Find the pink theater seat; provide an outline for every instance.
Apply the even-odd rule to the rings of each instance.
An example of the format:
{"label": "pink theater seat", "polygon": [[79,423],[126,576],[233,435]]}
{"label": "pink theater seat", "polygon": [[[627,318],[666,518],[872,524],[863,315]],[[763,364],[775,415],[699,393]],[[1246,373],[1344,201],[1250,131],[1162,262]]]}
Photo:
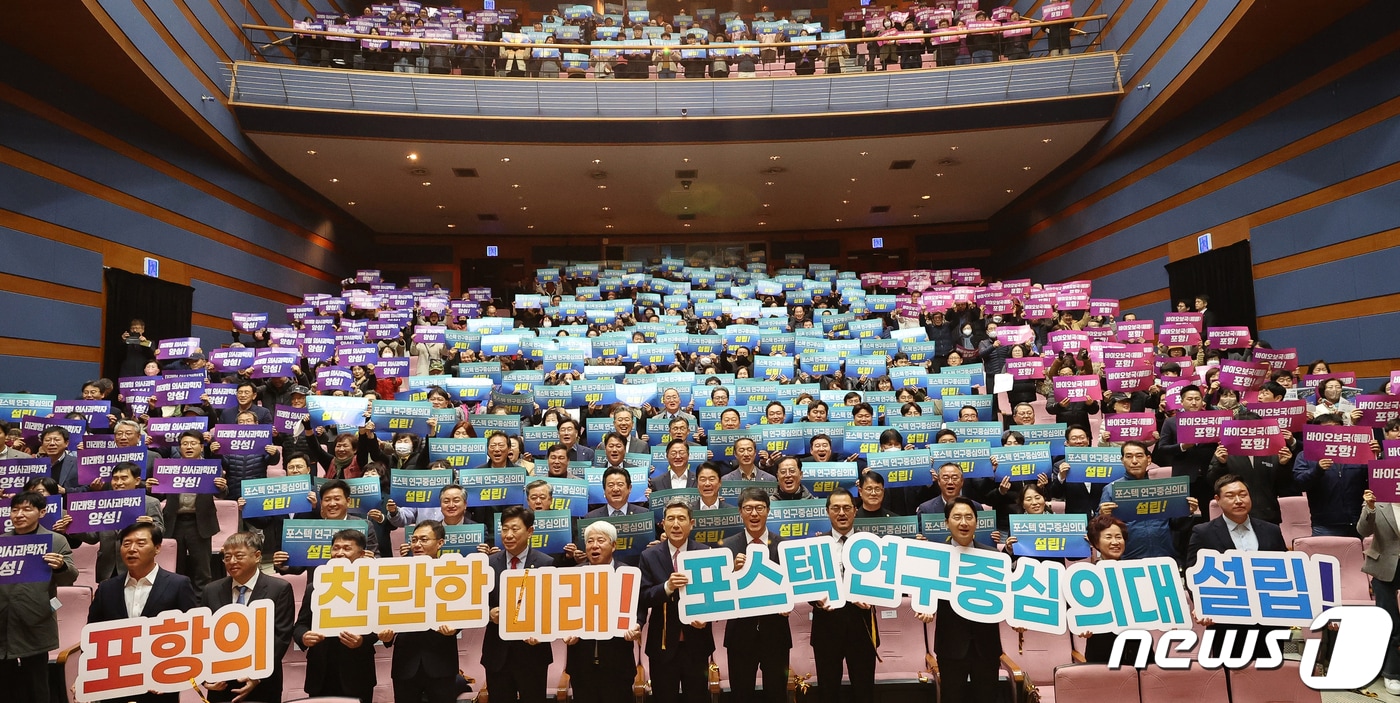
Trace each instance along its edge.
{"label": "pink theater seat", "polygon": [[1280,526],[1284,537],[1285,543],[1291,547],[1298,538],[1311,536],[1312,528],[1310,510],[1305,496],[1289,496],[1279,498],[1279,502],[1282,520]]}
{"label": "pink theater seat", "polygon": [[[375,658],[376,684],[373,694],[373,702],[378,703],[392,703],[393,699],[392,670],[392,661],[391,656],[377,657]],[[479,689],[479,684],[473,686],[474,691]],[[380,647],[389,655],[389,649]]]}
{"label": "pink theater seat", "polygon": [[486,684],[485,672],[480,662],[485,633],[485,628],[472,628],[461,631],[458,641],[459,665],[463,674],[474,681],[472,685],[473,691],[480,691]]}
{"label": "pink theater seat", "polygon": [[74,585],[95,589],[98,583],[95,572],[95,567],[99,549],[98,545],[83,544],[72,550],[72,558],[78,573],[78,577]]}
{"label": "pink theater seat", "polygon": [[1308,536],[1296,540],[1292,546],[1295,550],[1309,554],[1326,554],[1336,557],[1339,562],[1342,584],[1341,600],[1346,604],[1373,605],[1368,578],[1361,570],[1364,560],[1361,539],[1345,537]]}
{"label": "pink theater seat", "polygon": [[1165,670],[1150,664],[1146,669],[1139,672],[1140,688],[1140,700],[1144,703],[1166,703],[1181,702],[1202,703],[1230,703],[1231,697],[1225,669],[1206,670],[1196,666],[1183,670]]}
{"label": "pink theater seat", "polygon": [[1213,520],[1221,515],[1222,513],[1217,500],[1212,499],[1209,506],[1209,519]]}
{"label": "pink theater seat", "polygon": [[1083,660],[1074,650],[1070,634],[1054,635],[1027,630],[1023,633],[1018,633],[1005,621],[999,624],[1003,651],[1002,668],[1008,675],[1016,692],[1023,691],[1027,681],[1040,690],[1042,701],[1054,701],[1056,667]]}
{"label": "pink theater seat", "polygon": [[286,575],[279,574],[280,577],[290,583],[293,589],[294,599],[299,612],[304,595],[307,589],[307,582],[310,572]]}
{"label": "pink theater seat", "polygon": [[1135,703],[1139,701],[1139,682],[1137,670],[1129,667],[1112,670],[1105,665],[1080,663],[1060,666],[1055,669],[1055,682],[1053,690],[1063,701],[1112,701],[1116,703]]}
{"label": "pink theater seat", "polygon": [[156,563],[161,568],[171,572],[175,572],[177,548],[177,541],[167,536],[162,541],[159,551],[156,556]]}
{"label": "pink theater seat", "polygon": [[789,666],[791,674],[796,680],[815,683],[815,670],[814,653],[811,646],[811,633],[813,608],[806,600],[795,604],[794,609],[789,618],[793,644],[789,657]]}
{"label": "pink theater seat", "polygon": [[1056,514],[1065,514],[1065,501],[1061,500],[1051,500],[1049,506],[1049,512]]}
{"label": "pink theater seat", "polygon": [[1159,467],[1149,466],[1148,471],[1148,475],[1149,479],[1171,478],[1171,467]]}
{"label": "pink theater seat", "polygon": [[876,685],[888,683],[928,683],[932,681],[925,656],[928,651],[927,626],[916,618],[910,607],[906,604],[896,609],[877,607],[875,615],[880,638],[879,659],[876,669]]}
{"label": "pink theater seat", "polygon": [[550,643],[553,659],[549,667],[546,680],[547,694],[553,693],[561,700],[565,701],[570,700],[568,679],[564,672],[567,655],[566,646],[562,639],[556,639]]}
{"label": "pink theater seat", "polygon": [[[55,613],[58,626],[59,645],[63,648],[80,644],[82,629],[86,625],[89,609],[93,596],[93,590],[85,586],[72,586],[70,587],[59,587],[57,596],[61,606]],[[50,654],[56,659],[60,653],[57,651]]]}
{"label": "pink theater seat", "polygon": [[237,501],[225,500],[216,500],[215,503],[220,529],[211,539],[211,548],[214,553],[221,553],[223,543],[228,537],[239,531],[241,522]]}
{"label": "pink theater seat", "polygon": [[1232,693],[1232,703],[1321,703],[1322,697],[1320,692],[1309,688],[1301,681],[1299,673],[1300,663],[1292,660],[1285,660],[1280,668],[1269,670],[1260,670],[1251,665],[1229,673],[1230,686]]}
{"label": "pink theater seat", "polygon": [[[729,674],[729,669],[727,657],[727,649],[723,646],[725,630],[727,623],[722,620],[711,624],[714,641],[716,646],[711,658],[717,672],[717,685],[720,691],[730,689]],[[711,692],[715,693],[715,686],[711,685]]]}

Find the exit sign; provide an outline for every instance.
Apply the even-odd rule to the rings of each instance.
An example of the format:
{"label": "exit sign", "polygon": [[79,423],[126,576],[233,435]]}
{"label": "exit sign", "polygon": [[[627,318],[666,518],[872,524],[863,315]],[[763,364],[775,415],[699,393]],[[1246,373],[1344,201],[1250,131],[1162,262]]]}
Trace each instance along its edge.
{"label": "exit sign", "polygon": [[883,248],[883,238],[877,237],[872,239],[872,248],[877,249]]}
{"label": "exit sign", "polygon": [[486,246],[486,257],[498,257],[498,246]]}
{"label": "exit sign", "polygon": [[1197,236],[1198,253],[1206,253],[1212,249],[1212,236],[1210,232]]}
{"label": "exit sign", "polygon": [[159,260],[155,258],[145,257],[144,260],[144,269],[145,275],[155,278],[159,278]]}

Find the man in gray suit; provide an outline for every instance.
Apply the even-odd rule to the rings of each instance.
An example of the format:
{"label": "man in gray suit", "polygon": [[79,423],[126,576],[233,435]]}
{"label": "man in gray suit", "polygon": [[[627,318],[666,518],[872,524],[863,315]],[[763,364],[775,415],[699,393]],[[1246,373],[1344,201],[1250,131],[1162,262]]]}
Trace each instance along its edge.
{"label": "man in gray suit", "polygon": [[260,533],[240,532],[229,536],[222,546],[223,562],[228,576],[211,582],[204,587],[201,603],[215,611],[232,603],[248,604],[261,599],[272,600],[274,607],[274,643],[272,657],[275,664],[272,674],[263,679],[205,682],[209,701],[243,701],[263,703],[281,703],[283,688],[283,658],[289,648],[297,614],[292,587],[286,580],[260,572],[262,540]]}
{"label": "man in gray suit", "polygon": [[694,474],[689,468],[689,445],[682,439],[672,439],[667,446],[666,454],[668,465],[667,471],[659,476],[651,478],[649,482],[649,491],[656,491],[680,488],[693,488],[695,484]]}

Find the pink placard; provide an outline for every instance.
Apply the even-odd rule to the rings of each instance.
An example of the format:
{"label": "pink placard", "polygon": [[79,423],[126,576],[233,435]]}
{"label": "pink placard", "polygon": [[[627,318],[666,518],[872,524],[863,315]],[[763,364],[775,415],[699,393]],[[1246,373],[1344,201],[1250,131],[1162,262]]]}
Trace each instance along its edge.
{"label": "pink placard", "polygon": [[1258,414],[1261,418],[1273,420],[1279,424],[1281,428],[1297,433],[1303,430],[1307,420],[1306,409],[1306,402],[1302,400],[1261,403],[1253,402],[1247,404],[1248,409]]}
{"label": "pink placard", "polygon": [[1082,331],[1072,330],[1060,330],[1049,332],[1047,339],[1048,340],[1047,349],[1051,351],[1077,353],[1082,350],[1087,350],[1091,341],[1088,335]]}
{"label": "pink placard", "polygon": [[1090,304],[1090,297],[1086,294],[1075,292],[1062,292],[1056,298],[1056,305],[1059,310],[1087,310]]}
{"label": "pink placard", "polygon": [[1115,299],[1091,299],[1089,302],[1089,314],[1095,316],[1101,316],[1116,317],[1119,312],[1119,301]]}
{"label": "pink placard", "polygon": [[1232,456],[1276,456],[1285,446],[1285,440],[1280,427],[1273,420],[1226,420],[1221,426],[1220,443]]}
{"label": "pink placard", "polygon": [[1104,416],[1103,427],[1109,434],[1109,440],[1113,442],[1136,441],[1151,441],[1156,430],[1156,423],[1155,412],[1130,412],[1109,414]]}
{"label": "pink placard", "polygon": [[1370,446],[1373,431],[1367,427],[1354,427],[1315,425],[1306,425],[1303,432],[1304,458],[1313,461],[1332,459],[1340,463],[1353,464],[1365,463],[1373,458]]}
{"label": "pink placard", "polygon": [[1153,320],[1134,320],[1132,321],[1119,321],[1116,326],[1116,336],[1118,341],[1131,343],[1136,342],[1150,342],[1156,338],[1156,326]]}
{"label": "pink placard", "polygon": [[1267,364],[1261,363],[1225,360],[1220,363],[1219,379],[1222,387],[1235,390],[1241,393],[1256,390],[1261,387],[1268,379],[1271,368]]}
{"label": "pink placard", "polygon": [[1218,441],[1223,423],[1233,417],[1233,412],[1226,410],[1210,411],[1184,412],[1177,414],[1178,432],[1178,441],[1182,443],[1196,444],[1209,443]]}
{"label": "pink placard", "polygon": [[1319,384],[1325,380],[1334,378],[1340,380],[1344,387],[1357,387],[1356,374],[1344,371],[1344,373],[1337,373],[1314,375],[1303,375],[1301,380],[1303,388],[1312,389],[1316,388]]}
{"label": "pink placard", "polygon": [[1362,411],[1361,419],[1355,424],[1375,427],[1382,427],[1391,420],[1400,417],[1400,396],[1390,395],[1358,395],[1351,400],[1357,409]]}
{"label": "pink placard", "polygon": [[1158,334],[1159,343],[1168,347],[1182,347],[1199,345],[1201,341],[1200,333],[1196,328],[1188,326],[1173,326],[1163,325]]}
{"label": "pink placard", "polygon": [[1380,502],[1392,503],[1400,502],[1400,459],[1373,460],[1369,465],[1368,487],[1375,495],[1375,499]]}
{"label": "pink placard", "polygon": [[1164,377],[1160,379],[1159,385],[1163,390],[1162,396],[1164,403],[1164,407],[1168,410],[1177,411],[1181,410],[1180,389],[1185,386],[1195,384],[1195,378],[1186,376],[1179,377]]}
{"label": "pink placard", "polygon": [[1203,314],[1198,312],[1169,312],[1164,315],[1162,326],[1191,326],[1199,332],[1203,327]]}
{"label": "pink placard", "polygon": [[1298,356],[1295,348],[1272,349],[1256,347],[1252,354],[1254,361],[1268,363],[1273,371],[1294,371],[1298,365]]}
{"label": "pink placard", "polygon": [[1388,393],[1395,395],[1400,395],[1400,370],[1393,370],[1390,375],[1390,380],[1388,384]]}
{"label": "pink placard", "polygon": [[1049,319],[1054,316],[1053,303],[1046,301],[1026,301],[1023,306],[1023,317],[1027,320],[1034,320]]}
{"label": "pink placard", "polygon": [[1153,365],[1154,357],[1151,346],[1146,344],[1126,344],[1111,347],[1107,346],[1101,347],[1100,359],[1106,368],[1124,368],[1140,366],[1146,366],[1150,371]]}
{"label": "pink placard", "polygon": [[985,314],[994,315],[999,314],[1004,315],[1013,313],[1015,308],[1015,304],[1014,300],[1008,297],[1003,297],[987,300],[983,306]]}
{"label": "pink placard", "polygon": [[1005,361],[1004,371],[1012,376],[1013,380],[1019,381],[1024,380],[1038,380],[1044,378],[1045,367],[1041,358],[1037,357],[1027,357],[1025,358],[1010,358]]}
{"label": "pink placard", "polygon": [[1154,374],[1150,365],[1134,366],[1135,367],[1105,369],[1105,379],[1109,392],[1128,392],[1145,391],[1154,384]]}
{"label": "pink placard", "polygon": [[1047,4],[1041,7],[1042,20],[1047,21],[1063,19],[1069,18],[1073,16],[1072,2],[1058,2]]}
{"label": "pink placard", "polygon": [[1033,342],[1035,338],[1035,333],[1029,326],[1025,325],[1012,326],[1008,325],[1004,325],[997,328],[998,335],[997,341],[1000,346],[1008,346]]}
{"label": "pink placard", "polygon": [[935,292],[925,291],[921,296],[920,301],[922,310],[926,312],[944,312],[953,307],[953,295],[949,292]]}
{"label": "pink placard", "polygon": [[1164,364],[1169,362],[1177,364],[1181,371],[1181,376],[1186,377],[1194,377],[1194,362],[1188,357],[1168,357],[1158,356],[1155,361],[1155,365],[1159,372]]}
{"label": "pink placard", "polygon": [[970,285],[975,285],[982,282],[982,274],[980,269],[976,268],[957,268],[951,270],[952,282],[959,284]]}
{"label": "pink placard", "polygon": [[1052,380],[1054,398],[1057,403],[1072,402],[1086,402],[1090,400],[1100,400],[1102,396],[1102,390],[1099,377],[1095,375],[1088,375],[1084,376],[1056,376]]}
{"label": "pink placard", "polygon": [[1228,327],[1212,327],[1207,329],[1207,342],[1209,347],[1217,349],[1236,349],[1248,347],[1252,338],[1248,327],[1238,326],[1230,326]]}
{"label": "pink placard", "polygon": [[1400,459],[1400,440],[1381,440],[1382,452],[1382,459],[1389,460]]}

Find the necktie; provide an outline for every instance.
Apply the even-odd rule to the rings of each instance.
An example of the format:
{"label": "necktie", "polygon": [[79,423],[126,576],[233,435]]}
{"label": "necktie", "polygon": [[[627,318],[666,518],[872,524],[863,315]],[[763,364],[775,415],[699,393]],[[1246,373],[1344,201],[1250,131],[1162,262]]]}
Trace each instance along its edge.
{"label": "necktie", "polygon": [[610,516],[617,516],[621,514],[621,511],[615,508],[611,508]]}
{"label": "necktie", "polygon": [[678,572],[679,570],[678,563],[679,549],[673,551],[672,556],[673,568],[673,572]]}
{"label": "necktie", "polygon": [[512,557],[510,567],[513,570],[518,569],[520,561],[518,557]]}
{"label": "necktie", "polygon": [[238,593],[236,604],[247,605],[247,594],[249,590],[247,586],[238,586],[236,589]]}
{"label": "necktie", "polygon": [[759,545],[763,544],[762,540],[758,537],[754,537],[751,542],[751,544],[759,544]]}

